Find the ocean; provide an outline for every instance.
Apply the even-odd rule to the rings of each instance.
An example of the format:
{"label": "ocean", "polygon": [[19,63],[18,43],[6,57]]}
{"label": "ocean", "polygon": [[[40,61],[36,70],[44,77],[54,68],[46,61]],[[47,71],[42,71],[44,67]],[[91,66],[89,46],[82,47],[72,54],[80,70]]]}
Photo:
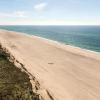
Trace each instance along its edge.
{"label": "ocean", "polygon": [[0,26],[0,29],[4,29],[13,31],[22,32],[32,35],[34,35],[45,38],[52,40],[57,41],[61,43],[63,43],[67,45],[71,45],[86,49],[98,52],[100,52],[100,26],[29,26],[23,25],[25,26]]}

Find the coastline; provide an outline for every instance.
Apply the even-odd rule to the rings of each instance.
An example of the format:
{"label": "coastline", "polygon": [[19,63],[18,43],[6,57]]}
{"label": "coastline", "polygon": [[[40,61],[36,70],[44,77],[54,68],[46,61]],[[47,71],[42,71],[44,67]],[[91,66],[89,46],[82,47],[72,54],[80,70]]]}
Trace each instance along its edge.
{"label": "coastline", "polygon": [[[57,47],[59,46],[59,48],[64,49],[64,50],[68,50],[69,51],[71,48],[73,53],[73,52],[77,54],[79,53],[80,54],[81,53],[81,55],[88,56],[87,54],[91,54],[89,56],[93,58],[95,57],[95,59],[99,59],[100,60],[99,58],[100,57],[100,52],[93,51],[88,49],[82,48],[81,47],[77,47],[78,46],[70,45],[70,44],[66,44],[62,42],[59,42],[54,40],[51,40],[43,37],[40,37],[35,35],[30,35],[26,33],[23,33],[23,32],[17,32],[17,31],[9,31],[9,30],[0,29],[1,31],[6,31],[6,32],[9,31],[9,32],[13,32],[17,34],[20,34],[21,35],[21,34],[25,36],[32,38],[32,37],[36,39],[39,39],[43,41],[46,43],[50,44],[50,45],[53,45]],[[77,51],[81,51],[81,52],[77,52]],[[75,50],[75,52],[73,50]],[[87,53],[85,54],[85,53]],[[70,51],[71,52],[71,51]],[[96,57],[95,57],[96,56]]]}
{"label": "coastline", "polygon": [[[86,100],[99,100],[100,96],[99,97],[100,89],[100,83],[99,85],[100,78],[99,69],[100,71],[99,65],[100,67],[100,53],[91,52],[91,51],[68,45],[67,45],[50,40],[35,36],[28,35],[23,33],[21,34],[17,32],[2,30],[0,32],[0,42],[5,48],[9,50],[14,57],[20,62],[25,65],[25,68],[33,75],[39,80],[41,87],[44,91],[44,88],[50,92],[55,99],[53,100],[84,100],[86,97]],[[96,97],[94,96],[95,94],[96,96]]]}
{"label": "coastline", "polygon": [[[90,57],[94,59],[100,60],[100,52],[93,51],[88,49],[83,48],[72,45],[67,44],[67,45],[64,43],[63,43],[56,41],[48,39],[42,37],[31,35],[34,37],[42,40],[46,42],[51,45],[53,45],[60,48],[64,50],[66,50],[73,53],[73,52],[79,55],[85,56],[86,57]],[[25,34],[25,33],[24,32],[24,34]]]}
{"label": "coastline", "polygon": [[[66,34],[67,35],[63,37],[63,35],[62,33],[61,38],[58,37],[60,36],[56,37],[57,34],[54,33],[56,38],[53,38],[53,31],[50,33],[46,32],[45,34],[45,31],[42,35],[41,32],[42,32],[40,28],[39,34],[38,31],[34,31],[35,27],[34,25],[32,30],[32,26],[30,30],[26,29],[28,28],[24,26],[26,28],[24,29],[22,24],[22,28],[20,25],[19,27],[17,26],[12,27],[12,26],[7,28],[3,28],[3,30],[14,31],[23,33],[27,34],[26,33],[29,35],[34,35],[38,37],[42,37],[53,41],[57,41],[59,43],[72,46],[75,47],[79,47],[79,48],[95,52],[100,53],[100,49],[99,46],[100,48],[99,44],[99,40],[98,40],[96,39],[100,39],[99,38],[97,34],[91,32],[91,34],[86,33],[88,34],[86,35],[87,34],[83,34],[83,36],[80,36],[81,34],[81,33],[76,34],[75,39],[72,39],[74,34],[72,35],[71,33],[71,37],[70,37],[69,36],[70,36],[68,32],[68,35]],[[77,37],[78,34],[80,37],[79,40]],[[80,38],[85,38],[82,40],[80,40]],[[93,36],[94,36],[93,38],[92,40],[91,38]],[[89,42],[89,38],[90,36],[90,41]],[[97,43],[96,43],[95,39],[96,40],[97,40]],[[63,32],[63,30],[60,31]],[[92,31],[94,32],[93,29]],[[59,36],[59,31],[58,34]],[[86,27],[88,27],[87,25]],[[36,28],[38,28],[37,26]],[[90,31],[90,29],[88,30]],[[67,30],[65,31],[67,32]],[[95,35],[97,36],[95,36],[93,35]],[[66,37],[65,39],[64,37],[65,37]],[[69,38],[67,38],[67,37],[69,37]],[[2,30],[2,27],[1,28]],[[68,40],[70,41],[67,41]]]}
{"label": "coastline", "polygon": [[[88,49],[82,48],[74,45],[66,44],[65,43],[52,40],[46,38],[33,35],[32,36],[43,40],[50,43],[61,46],[61,45],[65,47],[66,46],[71,47],[69,48],[79,49],[85,52],[95,53],[96,55],[100,55],[100,52],[93,51]],[[25,32],[24,34],[26,34]]]}

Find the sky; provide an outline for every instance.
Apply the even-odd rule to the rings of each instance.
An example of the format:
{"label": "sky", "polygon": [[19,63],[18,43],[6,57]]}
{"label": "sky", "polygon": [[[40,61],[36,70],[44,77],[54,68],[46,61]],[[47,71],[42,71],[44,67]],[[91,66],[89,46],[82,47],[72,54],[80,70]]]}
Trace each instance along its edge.
{"label": "sky", "polygon": [[100,25],[100,0],[0,0],[0,25]]}

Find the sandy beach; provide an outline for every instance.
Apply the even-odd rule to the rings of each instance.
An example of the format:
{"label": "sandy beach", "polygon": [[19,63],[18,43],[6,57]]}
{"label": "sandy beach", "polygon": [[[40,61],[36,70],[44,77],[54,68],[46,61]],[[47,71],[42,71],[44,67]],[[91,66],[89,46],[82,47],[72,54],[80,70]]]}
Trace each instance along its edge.
{"label": "sandy beach", "polygon": [[34,36],[30,36],[23,33],[13,32],[4,30],[0,30],[0,42],[18,61],[22,63],[29,72],[36,77],[39,82],[41,86],[41,91],[39,91],[41,95],[46,95],[41,93],[44,89],[49,91],[50,95],[55,99],[53,100],[100,100],[100,53],[93,52],[79,48],[68,45],[61,44],[53,41],[41,38]]}

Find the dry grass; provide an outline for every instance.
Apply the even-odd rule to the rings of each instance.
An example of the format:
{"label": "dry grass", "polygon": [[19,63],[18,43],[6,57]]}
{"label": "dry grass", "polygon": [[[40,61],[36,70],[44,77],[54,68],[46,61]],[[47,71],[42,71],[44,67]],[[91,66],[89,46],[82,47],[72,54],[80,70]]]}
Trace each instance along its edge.
{"label": "dry grass", "polygon": [[4,55],[3,56],[1,52],[0,55],[0,100],[39,100],[39,96],[35,93],[33,93],[32,89],[32,85],[31,85],[29,77],[25,72],[21,72],[21,70],[8,61]]}

